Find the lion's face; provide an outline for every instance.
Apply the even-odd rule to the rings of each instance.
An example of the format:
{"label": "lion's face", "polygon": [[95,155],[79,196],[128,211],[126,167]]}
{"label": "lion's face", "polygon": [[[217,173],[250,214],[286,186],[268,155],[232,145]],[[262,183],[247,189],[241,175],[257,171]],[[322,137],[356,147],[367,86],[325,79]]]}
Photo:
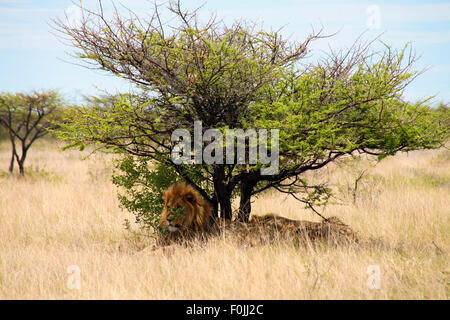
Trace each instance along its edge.
{"label": "lion's face", "polygon": [[212,217],[212,207],[199,193],[190,186],[183,183],[177,183],[168,188],[163,195],[163,199],[165,203],[163,211],[159,223],[159,227],[168,227],[169,231],[173,232],[181,229],[204,230],[210,225]]}

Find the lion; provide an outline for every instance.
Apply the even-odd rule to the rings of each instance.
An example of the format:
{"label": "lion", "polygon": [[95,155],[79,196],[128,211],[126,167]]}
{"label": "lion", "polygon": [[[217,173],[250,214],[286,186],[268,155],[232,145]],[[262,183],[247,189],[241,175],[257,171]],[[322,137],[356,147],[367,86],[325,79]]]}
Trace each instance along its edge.
{"label": "lion", "polygon": [[170,186],[163,194],[164,208],[159,223],[160,228],[168,228],[171,234],[163,240],[186,238],[196,235],[227,234],[232,234],[241,241],[252,244],[256,242],[261,243],[271,242],[283,238],[307,240],[323,239],[335,242],[358,242],[358,237],[349,227],[336,217],[331,217],[321,222],[294,220],[270,214],[263,216],[252,216],[249,222],[232,221],[214,217],[212,205],[201,196],[199,192],[186,183],[177,183]]}
{"label": "lion", "polygon": [[314,240],[321,239],[336,243],[355,243],[359,241],[357,234],[347,225],[338,218],[333,216],[325,219],[321,222],[317,222],[291,219],[271,214],[263,216],[252,216],[250,222],[251,225],[257,230],[259,234],[267,239],[282,238],[310,240]]}
{"label": "lion", "polygon": [[177,183],[170,186],[163,194],[164,208],[159,223],[159,227],[167,227],[170,232],[173,232],[182,230],[203,231],[207,231],[213,223],[213,209],[210,203],[206,200],[191,186],[184,183]]}

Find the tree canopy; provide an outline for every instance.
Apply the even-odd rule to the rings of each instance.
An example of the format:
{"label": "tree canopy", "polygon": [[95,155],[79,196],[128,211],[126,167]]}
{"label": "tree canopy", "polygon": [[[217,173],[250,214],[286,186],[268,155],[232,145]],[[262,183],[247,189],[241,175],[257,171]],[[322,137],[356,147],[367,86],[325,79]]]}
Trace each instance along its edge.
{"label": "tree canopy", "polygon": [[[448,137],[448,127],[440,119],[442,113],[430,111],[427,99],[412,103],[403,98],[404,89],[421,73],[414,70],[415,57],[409,45],[396,50],[386,45],[383,51],[371,50],[372,41],[367,43],[358,40],[349,48],[332,52],[316,62],[306,62],[305,57],[313,41],[326,37],[321,31],[312,33],[303,41],[286,40],[279,31],[266,31],[251,23],[241,21],[229,26],[213,16],[205,23],[201,23],[197,11],[184,11],[178,1],[169,4],[170,23],[164,22],[159,7],[155,5],[152,17],[146,20],[131,12],[124,17],[117,11],[110,20],[105,16],[101,3],[97,11],[82,8],[83,18],[79,25],[73,26],[62,20],[55,20],[56,28],[77,50],[75,55],[89,66],[128,80],[136,85],[136,92],[111,97],[70,110],[59,134],[74,146],[97,144],[104,148],[133,157],[140,163],[150,161],[171,169],[177,177],[193,185],[213,206],[217,215],[232,219],[231,199],[240,196],[239,220],[247,221],[251,211],[251,197],[271,188],[290,194],[310,207],[327,202],[331,192],[325,184],[311,184],[303,177],[306,172],[322,168],[341,157],[356,154],[366,154],[384,157],[402,151],[439,147]],[[243,163],[190,164],[174,162],[171,156],[176,144],[171,138],[172,131],[183,127],[194,135],[194,121],[202,121],[202,133],[211,128],[224,132],[228,129],[277,129],[279,133],[278,157],[280,170],[270,175],[261,174],[262,163],[250,163],[248,156]],[[124,167],[152,171],[155,166],[129,165]],[[275,151],[269,143],[269,151]]]}

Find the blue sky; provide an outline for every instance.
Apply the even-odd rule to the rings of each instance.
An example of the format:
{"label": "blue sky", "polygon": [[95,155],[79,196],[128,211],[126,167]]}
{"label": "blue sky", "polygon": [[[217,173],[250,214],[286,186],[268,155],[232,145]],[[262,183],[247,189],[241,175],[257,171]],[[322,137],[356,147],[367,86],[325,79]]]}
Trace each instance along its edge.
{"label": "blue sky", "polygon": [[[212,11],[229,23],[241,18],[264,23],[264,27],[277,29],[284,26],[283,33],[301,41],[313,28],[318,29],[323,28],[326,33],[340,32],[335,36],[315,43],[312,47],[312,60],[323,50],[344,48],[350,45],[365,30],[364,38],[368,40],[382,33],[382,40],[399,49],[407,42],[412,42],[413,48],[421,57],[416,65],[416,69],[430,68],[413,82],[405,93],[406,98],[412,101],[435,94],[434,102],[450,102],[450,1],[386,1],[374,0],[370,1],[268,0],[208,0],[200,12],[202,17],[207,17]],[[82,94],[97,94],[99,89],[114,92],[126,92],[132,87],[124,81],[99,71],[94,71],[69,63],[75,61],[67,54],[75,50],[63,44],[51,33],[51,18],[64,17],[65,11],[72,18],[76,19],[77,11],[73,9],[73,2],[64,0],[53,1],[11,0],[0,0],[0,92],[7,91],[14,92],[57,88],[69,99],[78,100]],[[151,12],[152,4],[145,0],[130,0],[121,2],[138,14],[146,15]],[[205,1],[185,0],[183,6],[191,9],[201,5]],[[84,6],[96,8],[97,0],[83,0]],[[107,12],[109,1],[104,1]]]}

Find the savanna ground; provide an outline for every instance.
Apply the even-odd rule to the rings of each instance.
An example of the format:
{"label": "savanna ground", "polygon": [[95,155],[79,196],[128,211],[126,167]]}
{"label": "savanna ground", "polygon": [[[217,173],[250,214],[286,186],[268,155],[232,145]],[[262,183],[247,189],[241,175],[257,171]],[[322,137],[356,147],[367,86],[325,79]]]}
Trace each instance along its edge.
{"label": "savanna ground", "polygon": [[[56,142],[43,141],[32,147],[27,162],[28,177],[24,178],[10,177],[7,172],[10,151],[7,143],[0,144],[0,299],[448,299],[450,291],[449,239],[450,221],[450,151],[446,149],[416,152],[389,157],[373,167],[365,160],[347,160],[309,178],[325,178],[335,184],[341,203],[328,206],[323,214],[338,216],[358,232],[363,241],[358,246],[294,246],[287,243],[241,248],[229,239],[218,239],[188,248],[176,247],[169,250],[141,250],[151,245],[153,240],[124,229],[124,219],[134,221],[133,215],[120,209],[116,194],[117,190],[110,180],[112,169],[109,155],[96,154],[83,161],[79,151],[59,151]],[[254,202],[252,211],[257,214],[274,213],[292,218],[318,221],[317,217],[293,199],[274,193],[268,193]],[[68,266],[79,266],[81,276],[80,289],[71,289],[66,285],[69,278]],[[380,289],[369,289],[367,282],[370,275],[366,272],[375,265],[380,269]],[[354,180],[364,168],[367,172],[359,181],[354,200]]]}

